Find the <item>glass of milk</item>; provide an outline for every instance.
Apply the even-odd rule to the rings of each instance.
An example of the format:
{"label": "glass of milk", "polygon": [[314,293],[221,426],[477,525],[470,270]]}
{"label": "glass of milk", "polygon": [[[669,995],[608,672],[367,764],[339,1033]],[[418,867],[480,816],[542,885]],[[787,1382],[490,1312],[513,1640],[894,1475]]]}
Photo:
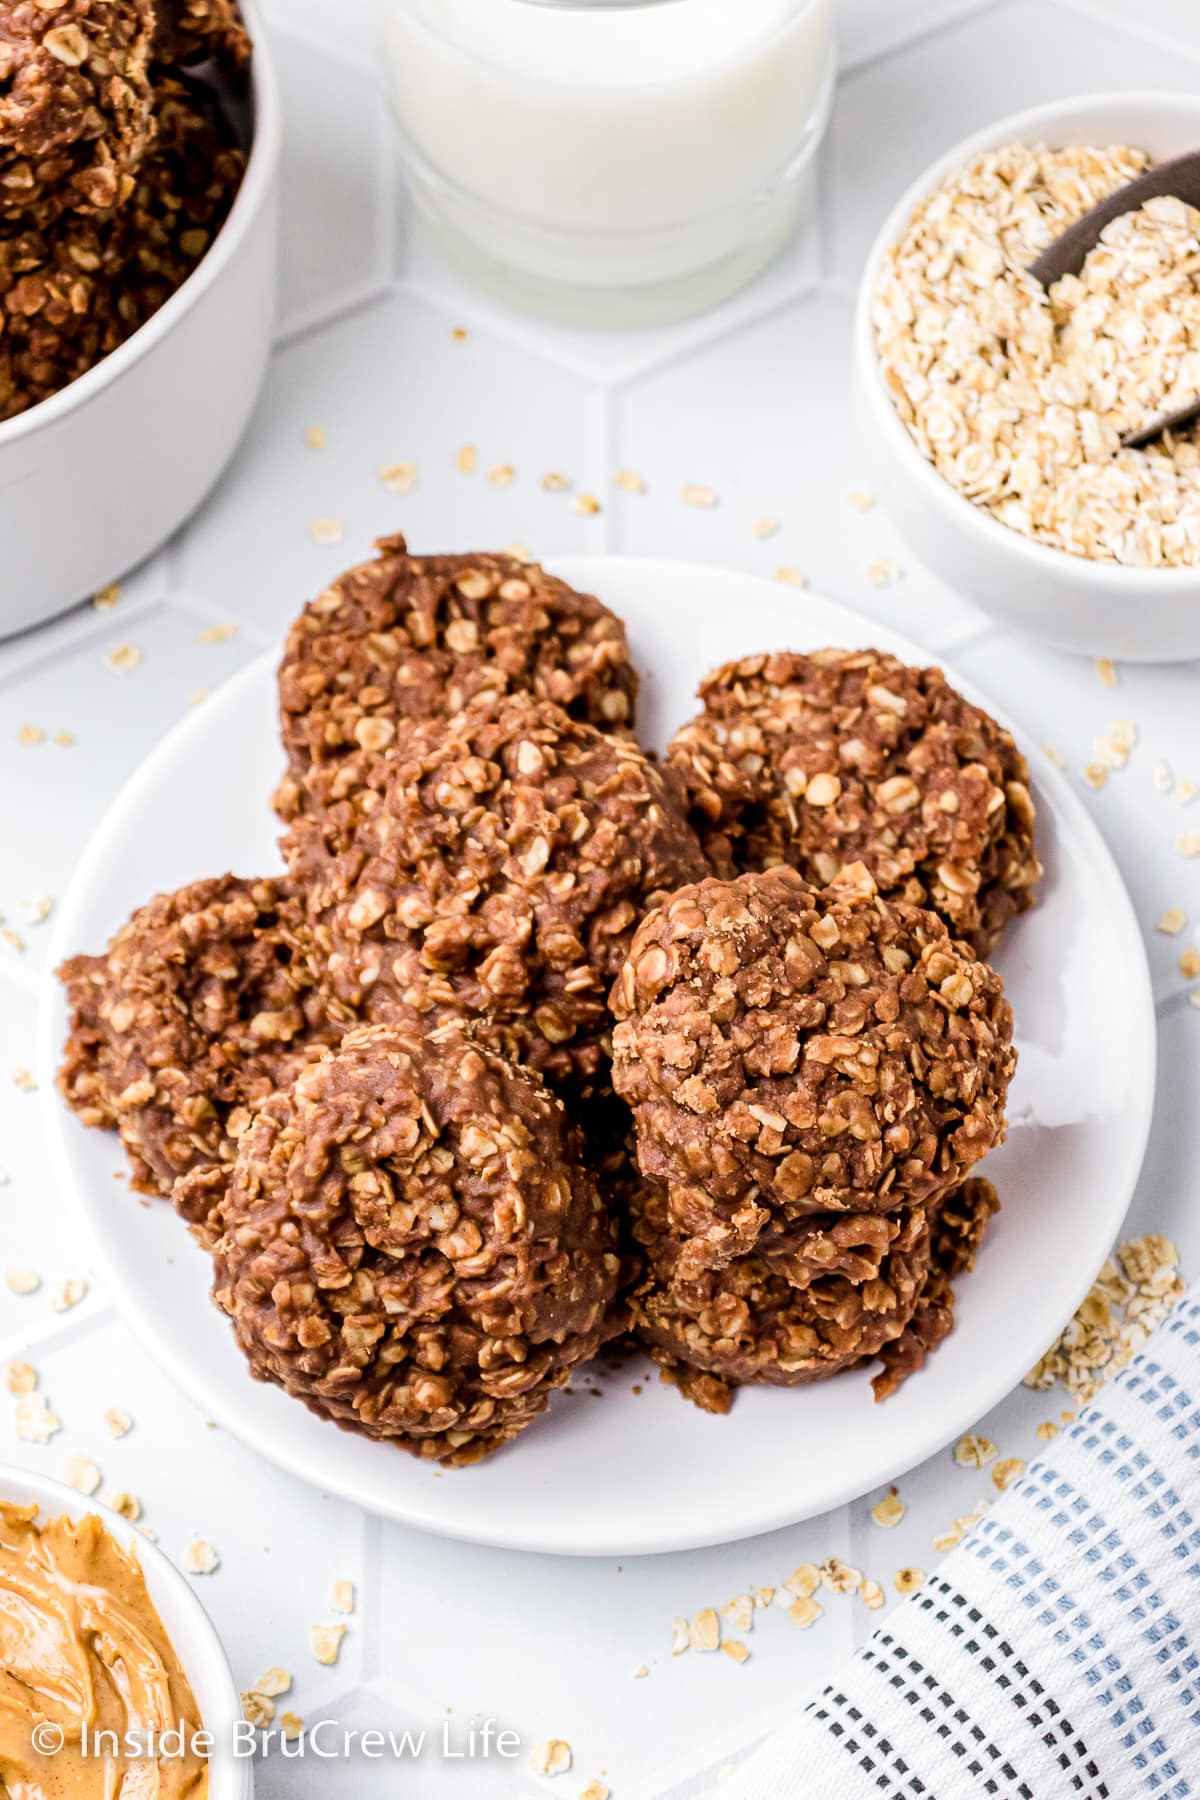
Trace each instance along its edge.
{"label": "glass of milk", "polygon": [[835,59],[831,0],[380,0],[391,101],[400,132],[406,178],[415,205],[448,255],[472,279],[513,305],[570,323],[628,326],[662,322],[708,306],[748,281],[770,260],[811,205],[814,160],[831,106]]}

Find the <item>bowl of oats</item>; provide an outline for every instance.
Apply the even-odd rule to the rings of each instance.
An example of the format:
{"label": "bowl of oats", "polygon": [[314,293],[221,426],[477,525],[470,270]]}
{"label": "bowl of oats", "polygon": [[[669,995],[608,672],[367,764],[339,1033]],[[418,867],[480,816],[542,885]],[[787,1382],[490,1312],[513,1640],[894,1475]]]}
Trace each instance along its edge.
{"label": "bowl of oats", "polygon": [[1029,270],[1039,256],[1086,213],[1152,167],[1200,146],[1200,95],[1128,93],[1065,100],[1008,117],[951,149],[904,194],[879,232],[862,279],[856,321],[856,407],[879,490],[913,549],[936,573],[1007,625],[1073,653],[1145,661],[1200,658],[1200,423],[1168,431],[1137,447],[1128,441],[1200,397],[1200,212],[1172,193],[1147,200],[1109,221],[1079,270],[1045,288]]}
{"label": "bowl of oats", "polygon": [[5,9],[0,29],[0,516],[4,531],[6,577],[0,603],[0,637],[34,625],[112,583],[163,543],[206,495],[240,440],[265,372],[274,318],[279,104],[254,0],[42,0]]}

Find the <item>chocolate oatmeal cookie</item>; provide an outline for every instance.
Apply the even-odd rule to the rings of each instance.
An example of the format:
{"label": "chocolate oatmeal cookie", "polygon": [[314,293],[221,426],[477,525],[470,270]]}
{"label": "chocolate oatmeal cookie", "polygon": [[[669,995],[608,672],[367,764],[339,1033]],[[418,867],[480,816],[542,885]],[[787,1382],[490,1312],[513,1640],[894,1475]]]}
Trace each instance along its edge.
{"label": "chocolate oatmeal cookie", "polygon": [[350,1020],[318,990],[303,905],[284,883],[275,880],[245,881],[230,876],[196,883],[154,899],[132,916],[101,956],[76,956],[59,969],[72,1007],[72,1025],[58,1082],[64,1097],[86,1125],[118,1129],[129,1157],[136,1189],[168,1196],[177,1177],[200,1166],[229,1167],[254,1105],[291,1080],[297,1069],[324,1045],[338,1040]]}
{"label": "chocolate oatmeal cookie", "polygon": [[212,57],[231,68],[243,68],[250,60],[252,47],[236,0],[156,0],[157,18],[153,49],[154,61],[168,67],[176,67]]}
{"label": "chocolate oatmeal cookie", "polygon": [[113,261],[110,230],[90,216],[71,212],[44,230],[32,227],[0,233],[0,420],[15,417],[85,373],[129,335],[112,282]]}
{"label": "chocolate oatmeal cookie", "polygon": [[812,1212],[872,1213],[930,1204],[954,1186],[1004,1136],[1006,1091],[1014,1068],[1011,1012],[995,972],[975,959],[932,912],[880,896],[862,865],[849,865],[835,886],[818,894],[790,867],[682,888],[647,915],[639,927],[610,999],[615,1017],[613,1083],[634,1110],[642,1170],[667,1187],[689,1274],[754,1250],[765,1231],[779,1232]]}
{"label": "chocolate oatmeal cookie", "polygon": [[0,8],[0,228],[45,226],[72,209],[106,214],[127,199],[136,169],[152,134],[150,55],[154,21],[153,0],[14,0]]}
{"label": "chocolate oatmeal cookie", "polygon": [[930,1268],[931,1234],[924,1208],[906,1210],[876,1272],[860,1283],[839,1272],[815,1274],[798,1288],[756,1253],[740,1256],[721,1267],[687,1274],[678,1260],[679,1241],[669,1237],[656,1242],[647,1278],[631,1297],[635,1331],[656,1359],[672,1370],[684,1393],[710,1411],[728,1410],[730,1387],[753,1383],[793,1386],[821,1379],[876,1355],[900,1338],[914,1315]]}
{"label": "chocolate oatmeal cookie", "polygon": [[513,1065],[452,1027],[427,1035],[372,1026],[351,1033],[337,1051],[301,1072],[293,1088],[266,1102],[243,1137],[224,1205],[225,1232],[216,1250],[214,1298],[228,1314],[253,1374],[283,1387],[325,1418],[428,1458],[458,1465],[475,1462],[524,1429],[545,1407],[549,1395],[624,1322],[614,1310],[619,1268],[614,1229],[561,1104],[532,1072]]}
{"label": "chocolate oatmeal cookie", "polygon": [[430,1023],[469,1016],[493,1047],[579,1093],[604,1083],[611,1023],[605,999],[642,913],[665,894],[705,872],[705,860],[665,778],[630,739],[605,735],[550,703],[519,694],[473,705],[451,720],[405,721],[387,755],[360,753],[343,763],[345,794],[296,822],[284,845],[294,877],[305,892],[330,987],[344,1003],[377,1018],[417,1014]]}
{"label": "chocolate oatmeal cookie", "polygon": [[789,864],[817,886],[825,886],[847,862],[865,862],[882,892],[932,909],[981,956],[987,955],[1011,918],[1030,907],[1041,868],[1034,848],[1034,813],[1025,761],[1008,733],[951,687],[940,670],[913,668],[879,651],[824,650],[808,655],[781,653],[749,657],[716,669],[701,684],[702,713],[674,735],[667,758],[687,787],[692,820],[717,871],[727,874]]}
{"label": "chocolate oatmeal cookie", "polygon": [[305,776],[321,801],[349,751],[382,751],[393,741],[399,719],[451,716],[469,702],[526,691],[607,733],[632,730],[637,684],[621,621],[602,604],[532,565],[498,554],[411,556],[402,535],[380,540],[376,558],[346,573],[307,606],[289,632],[279,677],[282,736],[289,769],[275,801],[282,818],[291,818],[305,807]]}
{"label": "chocolate oatmeal cookie", "polygon": [[929,1209],[915,1208],[886,1217],[812,1221],[804,1237],[808,1254],[794,1281],[773,1258],[756,1252],[690,1278],[681,1270],[680,1240],[672,1234],[670,1211],[660,1190],[643,1190],[636,1232],[646,1254],[646,1278],[631,1297],[635,1331],[687,1397],[711,1412],[728,1411],[735,1387],[747,1384],[799,1385],[877,1356],[884,1366],[872,1383],[877,1400],[884,1400],[917,1370],[953,1327],[953,1277],[972,1265],[979,1240],[999,1205],[990,1182],[973,1177]]}

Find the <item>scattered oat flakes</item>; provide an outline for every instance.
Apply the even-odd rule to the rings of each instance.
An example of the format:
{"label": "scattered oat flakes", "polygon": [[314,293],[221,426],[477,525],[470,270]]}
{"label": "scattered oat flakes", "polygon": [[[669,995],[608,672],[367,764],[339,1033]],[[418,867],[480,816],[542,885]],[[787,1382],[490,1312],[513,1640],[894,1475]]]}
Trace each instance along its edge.
{"label": "scattered oat flakes", "polygon": [[633,1672],[633,1679],[642,1679],[648,1677],[649,1673],[649,1668],[643,1664],[637,1666]]}
{"label": "scattered oat flakes", "polygon": [[31,1093],[37,1090],[37,1080],[27,1066],[17,1064],[10,1067],[10,1078],[13,1084],[22,1092]]}
{"label": "scattered oat flakes", "polygon": [[63,1480],[73,1489],[89,1497],[98,1493],[102,1480],[101,1471],[94,1462],[84,1456],[74,1456],[66,1459],[63,1465]]}
{"label": "scattered oat flakes", "polygon": [[212,688],[204,687],[194,691],[188,698],[186,704],[189,709],[195,709],[211,696]]}
{"label": "scattered oat flakes", "polygon": [[10,1395],[17,1397],[29,1394],[36,1390],[38,1379],[37,1371],[33,1365],[25,1361],[15,1361],[8,1364],[6,1370],[6,1385]]}
{"label": "scattered oat flakes", "polygon": [[301,1735],[304,1728],[302,1717],[295,1712],[289,1710],[280,1715],[279,1720],[280,1730],[285,1738],[293,1738]]}
{"label": "scattered oat flakes", "polygon": [[745,1644],[735,1639],[728,1639],[721,1646],[722,1652],[740,1666],[749,1660],[751,1653]]}
{"label": "scattered oat flakes", "polygon": [[285,1668],[275,1665],[266,1670],[254,1684],[254,1691],[271,1699],[281,1697],[289,1691],[293,1682],[292,1674]]}
{"label": "scattered oat flakes", "polygon": [[1178,852],[1186,857],[1200,857],[1200,830],[1181,834],[1175,840],[1175,847]]}
{"label": "scattered oat flakes", "polygon": [[478,452],[474,445],[467,445],[458,451],[455,458],[455,464],[458,471],[467,474],[474,473],[478,466]]}
{"label": "scattered oat flakes", "polygon": [[1053,746],[1049,744],[1041,744],[1043,753],[1054,768],[1060,771],[1064,770],[1067,766],[1065,757]]}
{"label": "scattered oat flakes", "polygon": [[683,486],[680,496],[683,504],[694,508],[711,509],[717,505],[717,496],[711,488],[702,484],[688,483]]}
{"label": "scattered oat flakes", "polygon": [[1,927],[0,932],[0,941],[15,954],[23,954],[25,950],[25,944],[23,938],[16,931],[9,927]]}
{"label": "scattered oat flakes", "polygon": [[1159,760],[1154,765],[1152,771],[1152,778],[1157,789],[1165,794],[1169,794],[1173,791],[1174,779],[1169,765],[1163,760]]}
{"label": "scattered oat flakes", "polygon": [[248,1690],[240,1695],[244,1718],[257,1729],[265,1728],[273,1722],[275,1717],[275,1709],[272,1699],[255,1690]]}
{"label": "scattered oat flakes", "polygon": [[464,343],[468,341],[469,335],[468,329],[460,325],[451,328],[451,336],[453,342],[460,343]]}
{"label": "scattered oat flakes", "polygon": [[862,489],[852,491],[849,496],[850,505],[857,511],[864,512],[871,510],[876,503],[874,494]]}
{"label": "scattered oat flakes", "polygon": [[55,900],[50,896],[42,896],[23,900],[21,904],[22,915],[26,923],[32,926],[43,923],[52,915]]}
{"label": "scattered oat flakes", "polygon": [[316,1626],[310,1629],[310,1643],[313,1656],[318,1663],[327,1666],[331,1666],[337,1663],[343,1638],[347,1628],[341,1624]]}
{"label": "scattered oat flakes", "polygon": [[690,1643],[688,1620],[680,1616],[675,1616],[671,1623],[672,1643],[671,1652],[673,1656],[681,1655],[689,1649]]}
{"label": "scattered oat flakes", "polygon": [[597,496],[590,492],[582,492],[575,497],[574,508],[577,513],[586,516],[595,516],[601,511],[601,504]]}
{"label": "scattered oat flakes", "polygon": [[1200,975],[1200,952],[1194,947],[1189,947],[1179,958],[1179,970],[1185,979],[1191,980]]}
{"label": "scattered oat flakes", "polygon": [[959,1439],[953,1449],[954,1461],[961,1467],[972,1469],[981,1469],[998,1455],[997,1446],[989,1438],[968,1434]]}
{"label": "scattered oat flakes", "polygon": [[33,1269],[25,1267],[9,1267],[5,1274],[6,1284],[10,1292],[17,1296],[28,1296],[37,1292],[41,1285],[41,1277]]}
{"label": "scattered oat flakes", "polygon": [[[1026,1386],[1044,1390],[1061,1381],[1079,1404],[1086,1404],[1110,1376],[1122,1368],[1174,1306],[1186,1288],[1178,1267],[1178,1252],[1174,1244],[1162,1234],[1151,1234],[1118,1244],[1116,1256],[1105,1261],[1087,1297],[1060,1336],[1025,1379]],[[1063,1423],[1071,1422],[1074,1413],[1063,1414]]]}
{"label": "scattered oat flakes", "polygon": [[1187,778],[1180,778],[1175,782],[1172,792],[1177,803],[1181,805],[1188,805],[1195,797],[1198,791],[1196,784]]}
{"label": "scattered oat flakes", "polygon": [[781,564],[775,569],[774,578],[780,583],[802,589],[808,586],[808,578],[804,573],[794,566],[789,564]]}
{"label": "scattered oat flakes", "polygon": [[578,1800],[610,1800],[610,1789],[598,1779],[594,1779],[586,1783],[579,1793]]}
{"label": "scattered oat flakes", "polygon": [[742,1594],[735,1597],[722,1608],[723,1616],[732,1629],[745,1632],[753,1629],[755,1608],[754,1598],[748,1594]]}
{"label": "scattered oat flakes", "polygon": [[337,544],[343,542],[344,532],[343,520],[335,516],[319,516],[313,520],[310,526],[310,536],[315,544]]}
{"label": "scattered oat flakes", "polygon": [[754,520],[751,527],[753,535],[758,539],[767,539],[777,534],[781,527],[778,519],[770,517],[759,517]]}
{"label": "scattered oat flakes", "polygon": [[541,486],[546,492],[553,493],[566,492],[572,487],[571,478],[561,471],[547,471],[541,478]]}
{"label": "scattered oat flakes", "polygon": [[865,1580],[860,1590],[861,1597],[869,1610],[878,1610],[886,1604],[886,1596],[884,1590],[880,1584],[873,1580]]}
{"label": "scattered oat flakes", "polygon": [[820,1578],[823,1586],[838,1594],[848,1594],[857,1592],[862,1585],[863,1575],[861,1571],[853,1568],[837,1557],[829,1557],[820,1565]]}
{"label": "scattered oat flakes", "polygon": [[220,1562],[219,1554],[213,1545],[196,1537],[188,1543],[183,1554],[183,1568],[190,1574],[207,1576],[213,1574],[219,1566]]}
{"label": "scattered oat flakes", "polygon": [[197,634],[197,642],[205,646],[218,644],[228,641],[237,635],[239,629],[236,623],[214,624],[204,628]]}
{"label": "scattered oat flakes", "polygon": [[953,1520],[945,1532],[938,1534],[933,1540],[933,1548],[942,1555],[957,1546],[988,1509],[990,1502],[980,1501],[973,1510]]}
{"label": "scattered oat flakes", "polygon": [[1176,906],[1165,911],[1157,922],[1156,930],[1167,935],[1178,935],[1184,927],[1187,921],[1187,916],[1183,908]]}
{"label": "scattered oat flakes", "polygon": [[100,588],[93,596],[92,604],[96,610],[107,611],[115,607],[121,596],[122,589],[118,583],[112,582]]}
{"label": "scattered oat flakes", "polygon": [[488,480],[495,487],[506,487],[512,484],[515,479],[516,472],[513,466],[507,463],[497,463],[488,468]]}
{"label": "scattered oat flakes", "polygon": [[27,722],[21,726],[17,735],[18,744],[24,746],[30,746],[42,744],[45,740],[46,733],[42,728]]}
{"label": "scattered oat flakes", "polygon": [[1097,658],[1094,665],[1097,677],[1103,686],[1109,689],[1115,689],[1118,684],[1118,676],[1116,666],[1110,658]]}
{"label": "scattered oat flakes", "polygon": [[406,495],[418,485],[419,477],[418,465],[411,460],[382,465],[377,471],[377,476],[380,483],[387,491],[397,495]]}
{"label": "scattered oat flakes", "polygon": [[1083,772],[1085,780],[1093,790],[1100,791],[1106,786],[1108,778],[1108,771],[1102,763],[1093,762],[1086,765]]}
{"label": "scattered oat flakes", "polygon": [[132,1429],[134,1421],[131,1415],[123,1409],[115,1407],[107,1408],[103,1415],[104,1422],[111,1436],[117,1438],[125,1436]]}
{"label": "scattered oat flakes", "polygon": [[119,1516],[132,1523],[136,1523],[141,1517],[142,1509],[140,1500],[130,1492],[122,1490],[110,1490],[101,1495],[102,1503]]}
{"label": "scattered oat flakes", "polygon": [[36,1392],[19,1397],[15,1410],[15,1426],[17,1438],[31,1443],[46,1444],[62,1429],[61,1419],[52,1411],[44,1395]]}
{"label": "scattered oat flakes", "polygon": [[71,1310],[87,1296],[88,1284],[83,1278],[68,1278],[54,1286],[50,1298],[52,1308],[59,1313]]}
{"label": "scattered oat flakes", "polygon": [[[782,1585],[787,1594],[798,1597],[807,1598],[815,1593],[821,1582],[821,1572],[814,1563],[805,1563],[795,1568]],[[774,1596],[774,1589],[768,1591]]]}
{"label": "scattered oat flakes", "polygon": [[69,731],[64,729],[57,732],[54,739],[55,744],[61,747],[69,747],[75,744],[75,740],[74,735]]}
{"label": "scattered oat flakes", "polygon": [[916,1591],[923,1583],[925,1579],[925,1571],[915,1567],[906,1567],[897,1570],[893,1578],[893,1582],[897,1592],[902,1595],[907,1595]]}
{"label": "scattered oat flakes", "polygon": [[111,672],[122,674],[127,674],[135,671],[144,659],[141,650],[131,644],[125,643],[116,646],[105,653],[104,662]]}
{"label": "scattered oat flakes", "polygon": [[868,565],[866,572],[868,579],[874,587],[879,588],[890,586],[902,578],[903,570],[895,560],[889,557],[881,556]]}
{"label": "scattered oat flakes", "polygon": [[331,1597],[331,1606],[333,1610],[346,1614],[353,1614],[355,1610],[355,1588],[353,1582],[344,1579],[334,1582]]}
{"label": "scattered oat flakes", "polygon": [[871,1510],[871,1517],[876,1524],[886,1529],[895,1528],[905,1516],[906,1508],[894,1488],[889,1493],[879,1500]]}
{"label": "scattered oat flakes", "polygon": [[720,1640],[720,1625],[716,1611],[709,1607],[699,1612],[689,1623],[689,1647],[699,1652],[711,1652],[718,1648]]}
{"label": "scattered oat flakes", "polygon": [[1024,1472],[1027,1465],[1024,1459],[1017,1457],[1008,1457],[996,1462],[991,1471],[991,1479],[998,1490],[1003,1492]]}
{"label": "scattered oat flakes", "polygon": [[801,1629],[809,1629],[822,1615],[823,1607],[813,1597],[797,1597],[790,1606],[789,1615],[794,1625]]}
{"label": "scattered oat flakes", "polygon": [[647,490],[647,484],[643,476],[638,472],[628,469],[617,470],[613,479],[616,487],[626,492],[638,494],[644,494]]}
{"label": "scattered oat flakes", "polygon": [[573,1759],[571,1747],[567,1741],[558,1739],[548,1739],[535,1747],[530,1759],[530,1767],[536,1773],[549,1776],[555,1776],[570,1770]]}
{"label": "scattered oat flakes", "polygon": [[1041,1441],[1050,1441],[1059,1434],[1061,1428],[1055,1421],[1040,1421],[1036,1428],[1036,1436]]}
{"label": "scattered oat flakes", "polygon": [[[776,1596],[776,1589],[773,1585],[756,1588],[755,1593],[757,1603],[762,1609],[770,1608]],[[805,1565],[805,1567],[812,1567],[815,1565]]]}
{"label": "scattered oat flakes", "polygon": [[326,433],[325,428],[317,425],[309,425],[304,432],[304,443],[310,450],[321,450],[326,444]]}

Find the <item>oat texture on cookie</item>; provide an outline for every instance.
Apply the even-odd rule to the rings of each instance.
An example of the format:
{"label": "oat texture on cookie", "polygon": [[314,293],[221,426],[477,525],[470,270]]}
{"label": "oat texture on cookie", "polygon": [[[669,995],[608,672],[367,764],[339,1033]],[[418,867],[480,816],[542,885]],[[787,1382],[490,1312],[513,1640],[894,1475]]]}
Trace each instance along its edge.
{"label": "oat texture on cookie", "polygon": [[454,1464],[475,1462],[524,1429],[544,1410],[550,1393],[624,1323],[616,1303],[620,1268],[615,1229],[560,1102],[534,1073],[513,1064],[452,1026],[427,1034],[381,1026],[361,1028],[264,1105],[241,1141],[223,1212],[224,1233],[215,1252],[215,1294],[255,1375],[286,1388],[322,1416],[425,1457]]}

